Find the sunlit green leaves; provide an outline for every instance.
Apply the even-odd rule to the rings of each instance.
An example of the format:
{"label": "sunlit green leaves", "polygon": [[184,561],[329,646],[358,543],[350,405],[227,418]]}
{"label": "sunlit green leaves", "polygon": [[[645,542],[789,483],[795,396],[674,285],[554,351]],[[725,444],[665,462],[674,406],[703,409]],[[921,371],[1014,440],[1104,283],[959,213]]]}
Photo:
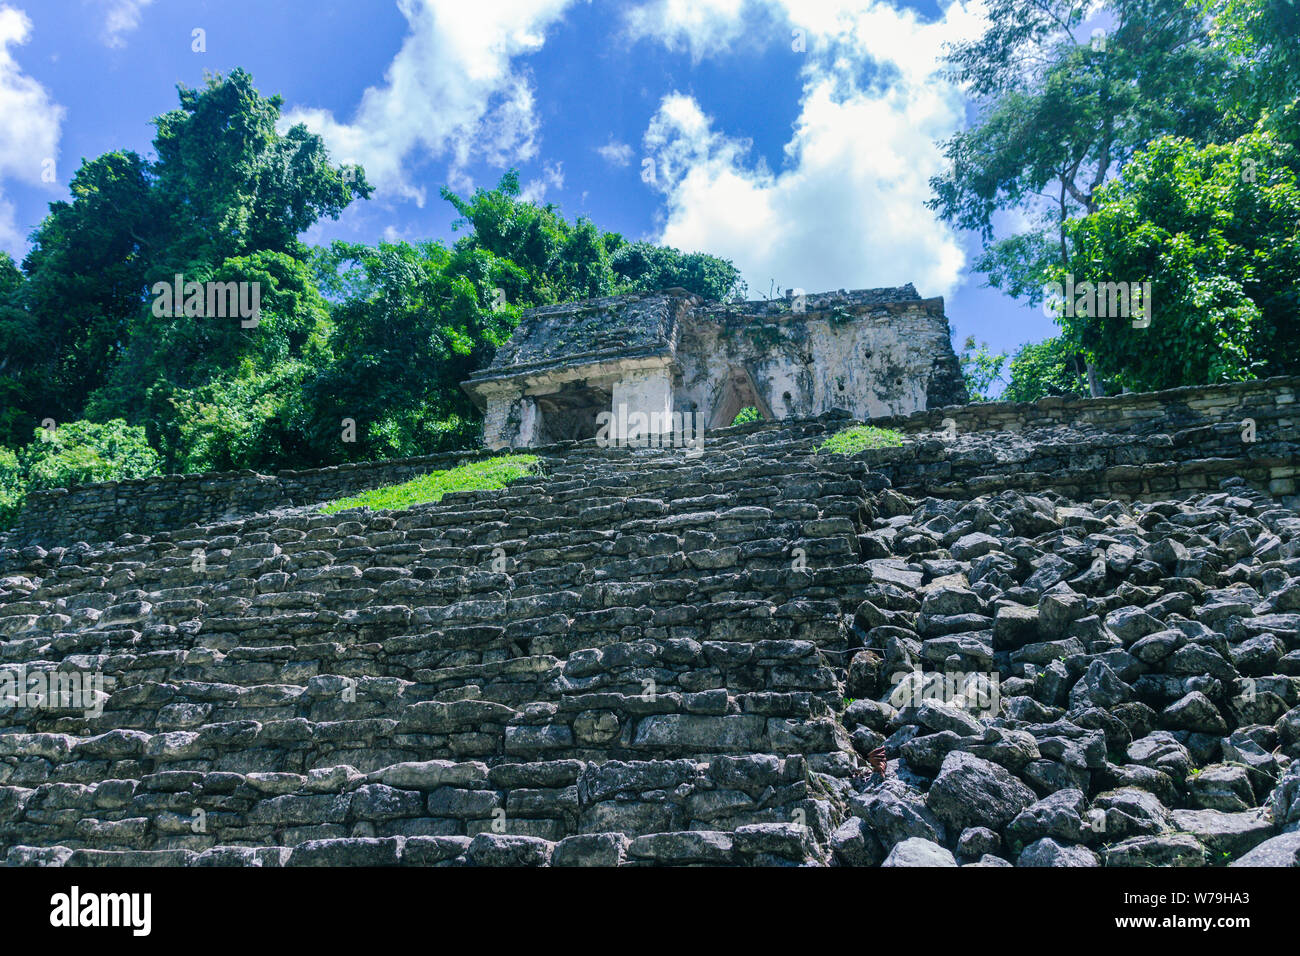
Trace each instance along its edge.
{"label": "sunlit green leaves", "polygon": [[1150,327],[1136,327],[1126,318],[1062,317],[1067,335],[1091,355],[1100,371],[1135,389],[1235,380],[1300,371],[1300,300],[1295,277],[1300,274],[1300,157],[1294,144],[1283,142],[1262,127],[1230,144],[1196,147],[1183,139],[1159,139],[1125,167],[1123,178],[1101,192],[1097,211],[1069,226],[1075,250],[1067,270],[1091,281],[1152,281],[1154,306]]}
{"label": "sunlit green leaves", "polygon": [[1000,397],[1004,402],[1027,402],[1053,395],[1088,395],[1087,382],[1076,347],[1059,336],[1037,343],[1023,345],[1010,359],[1010,381]]}

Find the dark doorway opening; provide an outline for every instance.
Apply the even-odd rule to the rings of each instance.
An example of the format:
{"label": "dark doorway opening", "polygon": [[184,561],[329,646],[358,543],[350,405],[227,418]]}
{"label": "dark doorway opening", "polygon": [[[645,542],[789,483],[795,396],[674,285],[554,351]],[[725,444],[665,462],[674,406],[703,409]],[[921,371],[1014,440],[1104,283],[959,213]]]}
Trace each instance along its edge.
{"label": "dark doorway opening", "polygon": [[743,367],[733,366],[716,391],[709,425],[709,429],[729,427],[743,408],[755,408],[762,419],[771,421],[774,417],[767,403],[762,400],[750,374]]}
{"label": "dark doorway opening", "polygon": [[597,416],[602,412],[610,412],[612,403],[612,393],[608,390],[583,384],[565,386],[559,392],[535,397],[538,414],[537,439],[542,444],[564,441],[591,439],[595,437],[598,429]]}

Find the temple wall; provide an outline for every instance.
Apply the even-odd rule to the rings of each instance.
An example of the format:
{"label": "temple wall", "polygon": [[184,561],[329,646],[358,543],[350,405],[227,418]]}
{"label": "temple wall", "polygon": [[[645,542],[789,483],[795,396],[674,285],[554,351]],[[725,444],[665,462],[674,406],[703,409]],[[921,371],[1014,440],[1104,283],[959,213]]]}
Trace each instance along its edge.
{"label": "temple wall", "polygon": [[796,317],[737,329],[702,316],[686,325],[677,349],[681,373],[675,404],[682,408],[694,406],[710,421],[716,408],[726,401],[729,377],[744,369],[757,392],[755,404],[776,419],[816,416],[838,406],[860,419],[902,415],[966,399],[957,393],[943,359],[953,356],[947,322],[940,309],[917,307],[886,316]]}

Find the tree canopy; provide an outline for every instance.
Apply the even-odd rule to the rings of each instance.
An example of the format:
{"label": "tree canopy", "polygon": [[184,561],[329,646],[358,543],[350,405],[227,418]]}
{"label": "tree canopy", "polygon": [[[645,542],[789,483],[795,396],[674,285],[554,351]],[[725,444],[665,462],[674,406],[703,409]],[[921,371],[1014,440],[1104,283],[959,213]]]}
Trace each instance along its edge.
{"label": "tree canopy", "polygon": [[[975,265],[991,285],[1032,305],[1043,304],[1047,287],[1150,283],[1154,303],[1150,321],[1067,308],[1059,315],[1060,337],[1013,358],[1010,396],[1021,401],[1078,386],[1074,370],[1083,364],[1093,388],[1160,388],[1300,371],[1296,337],[1296,172],[1300,15],[1296,0],[1105,0],[1100,4],[1063,0],[993,0],[988,29],[978,38],[949,48],[948,67],[976,100],[975,122],[943,144],[949,167],[933,180],[929,206],[950,223],[979,232],[985,246]],[[1029,221],[1030,227],[1007,235],[997,227],[1005,221]]]}

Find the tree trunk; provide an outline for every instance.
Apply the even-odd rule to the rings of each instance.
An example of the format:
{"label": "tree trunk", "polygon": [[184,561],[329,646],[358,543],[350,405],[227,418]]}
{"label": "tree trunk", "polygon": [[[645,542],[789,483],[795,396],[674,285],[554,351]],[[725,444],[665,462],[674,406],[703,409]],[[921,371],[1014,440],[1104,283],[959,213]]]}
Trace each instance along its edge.
{"label": "tree trunk", "polygon": [[1086,371],[1090,397],[1102,397],[1104,394],[1097,377],[1094,364],[1089,361],[1086,365]]}

